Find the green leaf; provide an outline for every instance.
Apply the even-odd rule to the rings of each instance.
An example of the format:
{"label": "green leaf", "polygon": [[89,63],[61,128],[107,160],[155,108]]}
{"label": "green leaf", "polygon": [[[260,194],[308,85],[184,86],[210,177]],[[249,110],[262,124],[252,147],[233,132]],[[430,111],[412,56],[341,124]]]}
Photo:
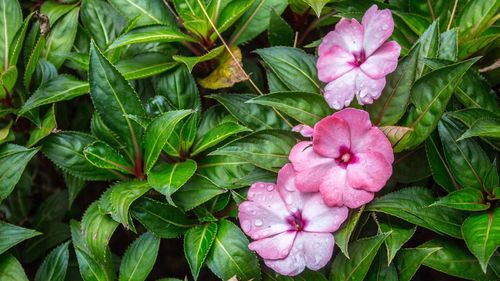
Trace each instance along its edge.
{"label": "green leaf", "polygon": [[443,238],[439,238],[427,242],[419,246],[418,248],[440,248],[424,260],[423,264],[433,269],[446,273],[446,274],[470,280],[481,281],[491,281],[498,280],[498,278],[490,269],[486,274],[481,270],[481,266],[475,257],[471,255],[463,244],[453,240]]}
{"label": "green leaf", "polygon": [[416,229],[416,226],[411,225],[385,215],[378,215],[377,218],[377,222],[379,229],[379,233],[389,233],[388,237],[386,238],[385,243],[387,250],[387,264],[390,264],[398,252],[405,243],[408,242],[415,233]]}
{"label": "green leaf", "polygon": [[[218,186],[228,189],[240,188],[247,185],[245,179],[255,171],[257,170],[264,171],[255,167],[255,166],[246,161],[234,156],[206,156],[198,162],[198,173],[208,178]],[[264,177],[258,179],[265,182]],[[274,179],[269,180],[273,181]]]}
{"label": "green leaf", "polygon": [[114,6],[119,12],[124,15],[130,20],[134,20],[136,25],[138,26],[154,24],[169,24],[173,23],[173,16],[168,10],[162,0],[109,0],[110,4]]}
{"label": "green leaf", "polygon": [[[250,7],[254,1],[250,0],[233,0],[228,2],[226,6],[222,9],[216,21],[216,26],[219,33],[221,33],[225,31],[233,25]],[[211,41],[215,41],[218,37],[217,33],[213,32],[210,37]],[[215,3],[219,1],[211,1]]]}
{"label": "green leaf", "polygon": [[271,48],[259,49],[255,51],[274,75],[287,87],[289,91],[320,93],[321,89],[321,85],[317,77],[316,61],[314,57],[306,53],[300,49],[288,47],[269,47]]}
{"label": "green leaf", "polygon": [[145,233],[131,244],[124,254],[121,263],[119,281],[141,281],[146,280],[155,263],[159,249],[160,243],[160,239],[149,233]]}
{"label": "green leaf", "polygon": [[450,170],[448,163],[446,161],[442,146],[437,134],[438,133],[434,133],[426,140],[425,144],[427,157],[429,164],[433,177],[437,184],[444,188],[447,192],[452,192],[460,188],[459,186]]}
{"label": "green leaf", "polygon": [[53,106],[48,110],[44,116],[42,120],[41,126],[36,128],[31,132],[30,137],[26,145],[29,147],[31,147],[37,144],[40,140],[44,138],[50,134],[55,130],[57,126],[55,112],[55,106]]}
{"label": "green leaf", "polygon": [[[28,240],[23,250],[24,261],[27,263],[31,263],[40,258],[44,255],[51,249],[56,246],[68,240],[70,236],[69,228],[67,224],[57,221],[50,221],[38,226],[38,230],[44,234]],[[64,208],[68,205],[64,204]]]}
{"label": "green leaf", "polygon": [[239,121],[249,128],[254,130],[269,129],[291,129],[278,115],[274,110],[268,107],[255,104],[246,103],[246,102],[258,96],[250,94],[218,94],[209,96],[208,97],[216,100],[220,103]]}
{"label": "green leaf", "polygon": [[125,228],[130,228],[134,229],[132,223],[131,217],[129,213],[129,209],[133,202],[134,202],[152,188],[144,181],[133,180],[135,181],[121,182],[112,186],[109,191],[107,191],[108,196],[109,197],[105,198],[106,203],[110,202],[111,210],[111,216],[114,220],[123,224]]}
{"label": "green leaf", "polygon": [[35,12],[31,12],[24,20],[23,25],[19,28],[10,45],[9,52],[9,65],[17,65],[20,53],[23,48],[27,30],[30,25],[31,20]]}
{"label": "green leaf", "polygon": [[0,201],[8,197],[20,179],[23,172],[28,163],[34,156],[39,150],[34,148],[29,149],[24,147],[13,144],[6,144],[0,147]]}
{"label": "green leaf", "polygon": [[438,55],[439,58],[451,61],[456,61],[458,56],[458,33],[456,28],[454,28],[440,34],[440,38],[439,42],[440,42],[439,48]]}
{"label": "green leaf", "polygon": [[0,276],[0,280],[5,281],[29,281],[29,280],[24,271],[23,267],[19,261],[15,257],[10,254],[0,255],[0,270],[1,274]]}
{"label": "green leaf", "polygon": [[9,66],[10,56],[10,45],[13,40],[18,29],[22,26],[22,22],[23,18],[21,8],[17,0],[3,0],[2,5],[0,5],[0,26],[3,32],[0,32],[0,72],[5,71]]}
{"label": "green leaf", "polygon": [[291,117],[299,122],[313,127],[318,121],[332,113],[332,111],[326,102],[323,96],[318,94],[303,92],[279,92],[277,93],[272,93],[267,95],[259,96],[246,102],[249,103],[253,103],[273,107]]}
{"label": "green leaf", "polygon": [[477,142],[472,139],[468,139],[457,141],[462,132],[459,126],[449,118],[445,117],[440,122],[438,126],[439,134],[443,144],[445,156],[451,171],[460,186],[464,187],[481,189],[485,188],[483,179],[485,179],[491,167],[491,163],[486,153]]}
{"label": "green leaf", "polygon": [[396,256],[395,261],[396,265],[399,275],[399,281],[410,281],[426,258],[433,254],[435,252],[442,248],[406,248],[400,250]]}
{"label": "green leaf", "polygon": [[129,163],[120,153],[110,146],[104,142],[100,141],[97,141],[87,146],[83,151],[84,157],[93,165],[99,168],[116,170],[128,174],[134,174],[133,169],[133,164]]}
{"label": "green leaf", "polygon": [[402,117],[406,110],[410,97],[410,91],[416,77],[416,71],[421,45],[419,44],[413,47],[409,54],[399,61],[398,65],[395,71],[388,75],[386,84],[379,99],[378,99],[371,105],[366,106],[368,111],[374,124],[383,125],[393,125]]}
{"label": "green leaf", "polygon": [[88,253],[98,262],[103,264],[107,269],[112,268],[112,256],[108,245],[111,237],[119,224],[108,216],[102,213],[100,209],[97,201],[92,203],[83,215],[81,225],[81,233],[83,241],[88,249]]}
{"label": "green leaf", "polygon": [[153,78],[155,90],[156,93],[166,98],[173,109],[197,109],[201,107],[201,102],[198,89],[195,81],[193,77],[189,72],[187,68],[183,66],[180,66],[160,76],[157,76]]}
{"label": "green leaf", "polygon": [[64,173],[64,179],[66,186],[68,190],[68,208],[71,209],[71,207],[74,201],[80,192],[84,187],[85,185],[85,181],[77,177],[71,175],[67,173]]}
{"label": "green leaf", "polygon": [[260,0],[258,1],[253,1],[252,5],[238,21],[235,28],[231,41],[236,45],[240,45],[253,39],[266,30],[269,26],[271,15],[270,11],[274,10],[279,16],[285,10],[288,5],[288,1],[284,0]]}
{"label": "green leaf", "polygon": [[90,93],[95,109],[100,116],[104,124],[124,140],[131,155],[135,155],[138,159],[140,151],[141,143],[138,138],[142,135],[142,129],[140,125],[134,122],[129,119],[129,114],[140,116],[145,116],[144,109],[135,91],[116,68],[103,56],[93,43],[90,50],[89,80],[90,86]]}
{"label": "green leaf", "polygon": [[491,257],[500,244],[500,209],[496,208],[497,209],[489,210],[486,213],[470,215],[463,223],[462,228],[463,237],[469,249],[477,257],[482,269],[485,274]]}
{"label": "green leaf", "polygon": [[199,275],[200,270],[204,263],[215,239],[217,232],[217,223],[211,222],[190,229],[184,236],[184,252],[192,273],[194,279],[197,280]]}
{"label": "green leaf", "polygon": [[33,50],[30,55],[29,59],[25,68],[25,70],[23,78],[24,85],[26,90],[29,91],[31,87],[32,78],[35,71],[41,55],[46,45],[46,37],[44,36],[40,36],[40,37],[35,45]]}
{"label": "green leaf", "polygon": [[157,75],[175,67],[179,64],[172,61],[169,57],[159,53],[144,53],[131,58],[123,59],[117,62],[116,67],[119,72],[123,74],[124,78],[128,80],[141,79],[152,76]]}
{"label": "green leaf", "polygon": [[496,41],[500,38],[500,34],[496,33],[492,34],[491,34],[478,37],[463,43],[459,46],[459,53],[458,55],[460,59],[463,59],[471,56],[472,55],[489,46],[494,45]]}
{"label": "green leaf", "polygon": [[271,10],[271,14],[269,27],[268,34],[268,40],[271,46],[293,46],[294,40],[294,32],[287,22],[283,19],[273,10]]}
{"label": "green leaf", "polygon": [[0,254],[2,254],[12,247],[20,243],[25,240],[26,240],[42,234],[34,230],[24,228],[1,221],[0,222]]}
{"label": "green leaf", "polygon": [[148,198],[142,198],[133,203],[131,208],[131,212],[134,218],[135,218],[150,232],[159,237],[164,239],[177,238],[186,232],[190,227],[194,226],[196,222],[187,217],[185,213],[178,209],[167,204]]}
{"label": "green leaf", "polygon": [[395,265],[387,262],[387,256],[382,252],[384,251],[379,251],[372,264],[364,280],[369,281],[377,281],[381,280],[388,281],[399,281],[398,277],[398,273]]}
{"label": "green leaf", "polygon": [[206,261],[208,266],[215,275],[224,280],[227,280],[236,275],[240,280],[248,280],[252,279],[256,281],[261,280],[261,275],[257,257],[248,248],[248,240],[240,229],[228,220],[220,220],[217,235]]}
{"label": "green leaf", "polygon": [[452,94],[464,73],[478,60],[475,58],[431,71],[423,77],[418,80],[413,86],[411,90],[412,101],[415,106],[415,111],[408,121],[410,128],[414,129],[411,133],[406,135],[393,149],[397,152],[415,147],[423,142],[432,132],[436,127],[441,117]]}
{"label": "green leaf", "polygon": [[288,162],[288,155],[291,149],[296,142],[292,133],[286,131],[276,130],[263,130],[248,135],[231,142],[209,154],[212,155],[219,155],[234,156],[251,163],[258,167],[272,171],[278,171],[282,166]]}
{"label": "green leaf", "polygon": [[342,254],[337,255],[334,260],[331,269],[330,280],[333,281],[363,280],[367,273],[380,247],[389,234],[386,233],[375,236],[358,240],[349,245],[350,260]]}
{"label": "green leaf", "polygon": [[190,210],[208,201],[216,196],[225,192],[226,191],[204,176],[198,175],[194,175],[191,179],[174,194],[173,199],[176,205],[180,206],[183,210]]}
{"label": "green leaf", "polygon": [[486,201],[481,191],[477,189],[473,188],[464,188],[450,193],[433,204],[456,209],[468,211],[479,211],[486,210],[490,207],[490,203]]}
{"label": "green leaf", "polygon": [[47,41],[44,48],[43,57],[54,64],[57,69],[63,64],[65,58],[59,55],[59,53],[69,52],[73,46],[76,36],[78,26],[79,8],[73,8],[72,10],[54,24],[56,25],[51,28],[50,34],[47,37]]}
{"label": "green leaf", "polygon": [[396,154],[394,163],[393,168],[393,173],[391,179],[398,182],[403,183],[411,183],[419,181],[428,178],[431,174],[425,151],[423,146],[417,149],[412,151],[410,151]]}
{"label": "green leaf", "polygon": [[463,40],[474,37],[480,34],[484,31],[498,19],[498,11],[500,8],[500,2],[495,0],[494,1],[482,0],[478,0],[476,1],[468,2],[463,8],[458,19],[458,23],[460,34],[460,39]]}
{"label": "green leaf", "polygon": [[[470,109],[465,109],[452,112],[448,112],[447,115],[459,121],[469,128],[473,126],[477,122],[484,119],[500,120],[499,116],[487,110],[478,108],[468,108]],[[481,139],[490,145],[494,148],[498,150],[500,149],[500,142],[492,138],[486,138],[482,137]]]}
{"label": "green leaf", "polygon": [[148,176],[148,184],[156,190],[166,196],[168,201],[172,195],[189,180],[194,174],[197,168],[196,162],[190,159],[189,159],[184,162],[170,163],[162,163],[155,166],[150,172]]}
{"label": "green leaf", "polygon": [[425,62],[424,58],[430,58],[438,56],[439,46],[439,33],[438,22],[434,21],[427,29],[418,40],[419,45],[418,55],[418,59],[416,63],[416,72],[415,74],[417,79],[421,77],[428,72],[426,68]]}
{"label": "green leaf", "polygon": [[252,131],[247,128],[236,123],[230,122],[225,122],[213,128],[196,141],[190,155],[194,156],[220,143],[230,137],[242,132]]}
{"label": "green leaf", "polygon": [[134,159],[125,149],[125,145],[121,143],[121,141],[118,136],[107,127],[103,122],[99,115],[94,113],[92,117],[90,128],[91,133],[98,139],[112,146],[116,149],[125,153],[127,153],[128,158],[132,160]]}
{"label": "green leaf", "polygon": [[474,137],[487,137],[496,138],[496,139],[500,138],[500,130],[498,127],[500,123],[500,119],[482,119],[475,122],[457,141],[460,141],[467,138]]}
{"label": "green leaf", "polygon": [[163,148],[168,141],[168,139],[174,130],[177,123],[187,116],[193,112],[190,110],[178,110],[176,111],[171,111],[167,112],[156,118],[152,121],[146,129],[145,134],[144,141],[145,153],[144,158],[145,168],[145,172],[149,174],[149,172],[156,162]]}
{"label": "green leaf", "polygon": [[81,10],[80,12],[81,20],[86,29],[99,48],[104,49],[116,38],[117,38],[125,25],[125,18],[113,7],[106,1],[96,0],[83,0],[81,4]]}
{"label": "green leaf", "polygon": [[69,256],[69,252],[68,248],[69,242],[66,242],[53,250],[45,259],[37,271],[35,278],[35,281],[64,281],[68,265]]}
{"label": "green leaf", "polygon": [[[201,39],[206,39],[211,26],[206,17],[202,9],[206,9],[204,2],[197,2],[197,0],[174,0],[173,2],[176,11],[179,15],[183,22],[184,27],[191,32]],[[218,1],[215,3],[210,3],[213,7],[218,5],[220,10],[220,2]],[[214,17],[218,17],[219,15],[212,15],[212,22],[214,19]],[[223,2],[223,3],[227,5],[227,2]],[[199,6],[203,4],[203,7]]]}
{"label": "green leaf", "polygon": [[334,233],[335,242],[340,249],[343,254],[348,258],[350,258],[348,248],[351,237],[357,225],[362,213],[364,209],[364,204],[361,208],[351,211],[347,220],[345,221],[340,229]]}
{"label": "green leaf", "polygon": [[224,45],[218,47],[211,50],[207,53],[201,56],[191,57],[178,55],[174,55],[172,58],[176,61],[185,64],[189,71],[191,73],[194,67],[194,66],[202,62],[208,61],[213,59],[222,54],[222,53],[225,49]]}
{"label": "green leaf", "polygon": [[305,2],[313,9],[319,19],[321,12],[324,6],[332,0],[304,0],[304,2]]}
{"label": "green leaf", "polygon": [[90,135],[77,132],[60,132],[58,133],[52,134],[41,141],[42,147],[42,151],[53,163],[64,171],[72,175],[82,179],[96,181],[113,179],[117,177],[106,170],[97,168],[85,159],[83,151],[87,146],[96,141],[96,139]]}
{"label": "green leaf", "polygon": [[134,44],[145,43],[158,43],[179,42],[183,41],[194,42],[195,40],[191,37],[183,33],[176,28],[169,26],[147,26],[135,29],[117,38],[109,47],[109,49],[117,48],[123,46]]}
{"label": "green leaf", "polygon": [[67,195],[66,191],[62,191],[51,194],[38,208],[36,215],[33,217],[32,222],[33,227],[41,230],[44,226],[53,222],[58,222],[62,220],[66,214],[68,209],[68,202]]}
{"label": "green leaf", "polygon": [[465,215],[463,212],[445,207],[431,205],[437,200],[433,195],[431,190],[423,187],[411,187],[396,191],[375,199],[367,207],[368,211],[382,212],[399,218],[428,229],[440,234],[444,234],[458,238],[462,238],[461,229],[461,225]]}

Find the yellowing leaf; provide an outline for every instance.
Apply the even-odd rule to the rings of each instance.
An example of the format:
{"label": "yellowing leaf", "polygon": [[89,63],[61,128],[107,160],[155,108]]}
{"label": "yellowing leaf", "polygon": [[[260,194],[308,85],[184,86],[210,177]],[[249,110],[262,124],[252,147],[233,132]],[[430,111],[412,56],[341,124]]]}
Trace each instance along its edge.
{"label": "yellowing leaf", "polygon": [[408,132],[413,131],[411,128],[399,126],[381,126],[383,127],[379,127],[379,128],[386,136],[394,147]]}
{"label": "yellowing leaf", "polygon": [[227,51],[222,54],[219,60],[219,65],[211,74],[204,78],[198,80],[199,84],[203,87],[209,89],[218,89],[230,87],[237,83],[248,79],[244,72],[240,70],[239,63],[241,66],[242,57],[241,50],[236,46],[231,47],[231,52],[233,56]]}

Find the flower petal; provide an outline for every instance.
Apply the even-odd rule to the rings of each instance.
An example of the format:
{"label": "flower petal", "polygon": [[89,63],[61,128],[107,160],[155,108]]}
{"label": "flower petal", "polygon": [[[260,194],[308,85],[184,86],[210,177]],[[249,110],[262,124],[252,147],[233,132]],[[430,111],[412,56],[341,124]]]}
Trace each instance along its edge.
{"label": "flower petal", "polygon": [[320,192],[325,203],[329,206],[346,206],[350,208],[357,208],[369,202],[373,199],[374,195],[373,193],[359,189],[355,189],[350,186],[347,180],[346,170],[338,166],[333,168],[325,178],[320,186]]}
{"label": "flower petal", "polygon": [[239,209],[239,220],[243,231],[253,239],[260,239],[284,232],[291,228],[285,219],[290,215],[280,196],[275,184],[258,182],[252,185],[248,192],[248,200],[240,204]]}
{"label": "flower petal", "polygon": [[319,191],[319,186],[323,178],[330,169],[332,165],[336,165],[334,160],[330,158],[326,158],[316,154],[312,148],[312,142],[308,141],[304,141],[295,145],[290,152],[289,158],[296,172],[295,179],[296,188],[302,192],[315,192]]}
{"label": "flower petal", "polygon": [[305,225],[304,230],[308,232],[319,232],[328,233],[336,231],[342,224],[346,219],[348,215],[348,209],[345,207],[330,207],[325,204],[320,194],[318,193],[310,193],[304,203],[304,206],[302,210],[302,219],[306,221]]}
{"label": "flower petal", "polygon": [[378,10],[378,6],[373,5],[366,12],[362,19],[362,24],[364,28],[364,32],[363,48],[365,52],[366,57],[368,57],[376,51],[391,35],[394,29],[394,23],[390,9]]}
{"label": "flower petal", "polygon": [[328,33],[323,39],[318,49],[318,53],[320,57],[330,52],[334,46],[340,46],[346,51],[350,52],[351,54],[360,53],[362,49],[363,43],[363,37],[364,29],[363,25],[359,23],[356,19],[349,20],[343,17],[336,25],[334,30]]}
{"label": "flower petal", "polygon": [[392,174],[392,167],[381,153],[374,152],[364,153],[355,154],[357,160],[347,166],[347,178],[350,186],[372,192],[377,192],[384,186]]}
{"label": "flower petal", "polygon": [[351,143],[351,151],[354,153],[365,153],[376,152],[381,154],[384,156],[388,163],[392,164],[394,161],[394,155],[391,143],[390,142],[382,131],[376,127],[372,127],[370,130],[356,138],[356,141]]}
{"label": "flower petal", "polygon": [[303,209],[304,204],[304,200],[306,197],[306,193],[299,192],[296,187],[296,172],[291,164],[287,164],[281,168],[278,174],[277,181],[277,188],[282,200],[285,204],[290,213],[295,213],[299,210]]}
{"label": "flower petal", "polygon": [[294,126],[292,129],[293,132],[297,132],[301,134],[302,136],[307,137],[312,137],[313,133],[313,128],[307,125],[303,124],[301,124]]}
{"label": "flower petal", "polygon": [[348,123],[345,121],[332,115],[324,118],[315,125],[313,136],[313,148],[316,153],[324,157],[337,158],[341,156],[341,148],[349,149],[351,145],[350,134]]}
{"label": "flower petal", "polygon": [[352,70],[341,76],[335,80],[327,84],[324,89],[325,93],[324,95],[326,100],[330,107],[339,110],[346,106],[348,106],[352,101],[356,92],[356,80],[359,72],[362,72],[357,68]]}
{"label": "flower petal", "polygon": [[351,150],[354,150],[353,146],[358,142],[358,139],[364,137],[372,127],[372,124],[368,112],[359,109],[351,108],[346,108],[333,114],[334,116],[343,120],[347,123],[350,133],[351,146]]}
{"label": "flower petal", "polygon": [[249,244],[249,249],[256,252],[260,256],[265,259],[281,259],[286,258],[289,254],[292,248],[297,232],[293,231],[287,231],[274,236],[255,241]]}
{"label": "flower petal", "polygon": [[356,67],[354,63],[355,59],[353,55],[349,52],[343,49],[341,46],[336,45],[327,51],[325,51],[323,55],[319,56],[317,63],[318,75],[318,79],[326,83],[330,82],[338,78]]}
{"label": "flower petal", "polygon": [[[306,265],[306,260],[303,252],[302,243],[299,244],[302,246],[297,247],[298,244],[294,243],[291,250],[287,257],[283,259],[274,259],[276,260],[268,259],[264,259],[264,263],[269,267],[275,271],[282,275],[289,276],[295,276],[301,273],[305,269]],[[296,235],[298,236],[302,234]],[[297,236],[295,240],[297,240]]]}
{"label": "flower petal", "polygon": [[385,77],[377,80],[371,78],[361,71],[360,70],[356,78],[356,94],[358,102],[362,105],[367,104],[372,104],[374,100],[378,99],[381,94],[386,82]]}
{"label": "flower petal", "polygon": [[395,70],[397,66],[401,48],[399,44],[395,41],[391,41],[385,43],[379,48],[370,56],[366,60],[360,67],[362,71],[373,79],[380,79],[384,77]]}
{"label": "flower petal", "polygon": [[306,267],[312,270],[318,270],[325,266],[328,263],[332,256],[335,242],[334,237],[331,233],[319,233],[301,232],[296,239],[294,246],[297,244],[302,243],[304,249],[304,253],[305,257]]}

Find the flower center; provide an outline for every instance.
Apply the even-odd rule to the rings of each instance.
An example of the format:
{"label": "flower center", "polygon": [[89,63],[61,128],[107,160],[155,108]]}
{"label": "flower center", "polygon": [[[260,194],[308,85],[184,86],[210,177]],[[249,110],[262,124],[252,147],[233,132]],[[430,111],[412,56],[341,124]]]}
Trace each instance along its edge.
{"label": "flower center", "polygon": [[358,53],[354,53],[355,61],[353,63],[354,65],[359,67],[362,64],[366,61],[366,56],[364,50],[362,50]]}
{"label": "flower center", "polygon": [[342,167],[343,168],[345,168],[350,164],[354,163],[357,159],[355,155],[350,151],[350,149],[344,146],[341,146],[339,150],[339,157],[335,159],[338,165]]}
{"label": "flower center", "polygon": [[299,211],[287,218],[288,225],[289,224],[292,228],[292,230],[299,232],[303,230],[306,224],[306,221],[303,219],[300,211]]}

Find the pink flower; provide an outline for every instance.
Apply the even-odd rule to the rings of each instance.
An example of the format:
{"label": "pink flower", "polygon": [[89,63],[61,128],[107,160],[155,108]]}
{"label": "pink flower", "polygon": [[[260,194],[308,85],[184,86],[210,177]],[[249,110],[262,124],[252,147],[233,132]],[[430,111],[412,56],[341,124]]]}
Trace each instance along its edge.
{"label": "pink flower", "polygon": [[294,169],[297,173],[296,178],[296,188],[303,192],[319,192],[328,206],[346,206],[352,208],[356,208],[371,201],[375,192],[379,191],[386,183],[392,173],[392,164],[394,160],[393,152],[390,142],[382,132],[376,127],[372,126],[368,113],[362,110],[347,108],[323,119],[314,126],[313,141],[302,141],[293,147],[289,157]]}
{"label": "pink flower", "polygon": [[243,231],[256,241],[249,244],[250,249],[257,252],[264,260],[265,264],[280,274],[292,276],[299,274],[307,267],[312,270],[317,270],[325,266],[332,256],[334,244],[334,236],[330,233],[337,230],[347,217],[348,211],[347,207],[334,208],[326,206],[319,194],[307,193],[300,193],[295,186],[295,173],[291,164],[287,164],[279,171],[277,184],[260,182],[253,184],[248,192],[248,200],[239,205],[239,219]]}
{"label": "pink flower", "polygon": [[392,34],[394,27],[391,11],[387,9],[379,10],[374,4],[363,16],[361,25],[356,19],[350,20],[343,18],[336,24],[335,29],[326,35],[319,47],[319,58],[317,64],[319,79],[327,84],[325,88],[325,98],[331,107],[338,110],[350,104],[356,94],[359,104],[370,104],[379,97],[385,85],[385,76],[394,71],[397,65],[400,49],[399,45],[396,41],[385,42]]}
{"label": "pink flower", "polygon": [[312,128],[309,126],[304,124],[301,124],[294,126],[292,129],[293,132],[297,132],[301,134],[302,136],[307,137],[312,137],[313,132],[313,128]]}

